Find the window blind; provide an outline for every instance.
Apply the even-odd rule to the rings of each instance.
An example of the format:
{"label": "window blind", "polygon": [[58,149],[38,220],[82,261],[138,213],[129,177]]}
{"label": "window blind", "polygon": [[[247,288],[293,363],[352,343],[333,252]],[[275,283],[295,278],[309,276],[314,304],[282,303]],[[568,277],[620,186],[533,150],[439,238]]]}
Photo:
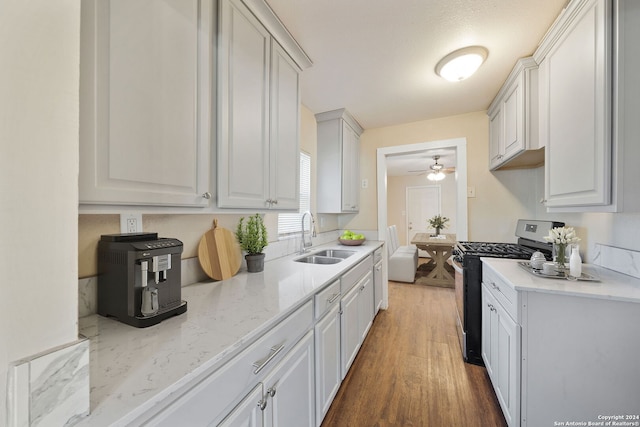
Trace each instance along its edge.
{"label": "window blind", "polygon": [[278,234],[280,238],[295,233],[299,233],[301,229],[301,221],[302,213],[311,209],[311,196],[310,192],[311,182],[311,159],[309,155],[301,151],[300,156],[300,201],[299,212],[295,213],[282,213],[278,215]]}

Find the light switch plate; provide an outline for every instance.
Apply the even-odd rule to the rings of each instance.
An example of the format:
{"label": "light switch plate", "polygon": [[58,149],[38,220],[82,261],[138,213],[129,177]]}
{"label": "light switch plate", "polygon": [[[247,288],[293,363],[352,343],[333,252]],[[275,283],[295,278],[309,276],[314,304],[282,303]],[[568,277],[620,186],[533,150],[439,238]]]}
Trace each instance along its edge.
{"label": "light switch plate", "polygon": [[476,196],[475,187],[471,186],[469,187],[467,187],[467,197],[470,198],[475,198]]}

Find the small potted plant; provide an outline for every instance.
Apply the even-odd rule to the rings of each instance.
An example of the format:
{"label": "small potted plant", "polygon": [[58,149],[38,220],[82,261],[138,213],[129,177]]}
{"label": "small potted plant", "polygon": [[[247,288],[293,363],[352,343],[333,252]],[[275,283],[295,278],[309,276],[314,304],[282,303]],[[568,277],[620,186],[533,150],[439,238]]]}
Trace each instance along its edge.
{"label": "small potted plant", "polygon": [[428,220],[429,226],[434,229],[435,229],[435,234],[437,237],[440,233],[441,229],[445,228],[448,226],[446,224],[449,220],[449,218],[441,216],[440,214],[437,215]]}
{"label": "small potted plant", "polygon": [[248,272],[261,272],[264,268],[264,261],[265,255],[262,251],[268,244],[267,235],[267,231],[262,218],[258,213],[249,217],[246,223],[244,217],[240,218],[235,234],[237,240],[242,250],[246,253],[245,258],[247,265]]}

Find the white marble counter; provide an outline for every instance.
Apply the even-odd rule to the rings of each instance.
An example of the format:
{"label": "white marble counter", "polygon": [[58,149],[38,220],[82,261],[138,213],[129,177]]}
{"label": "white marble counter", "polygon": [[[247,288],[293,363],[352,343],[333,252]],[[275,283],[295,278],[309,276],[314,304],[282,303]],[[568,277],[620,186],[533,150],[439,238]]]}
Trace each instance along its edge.
{"label": "white marble counter", "polygon": [[494,258],[482,258],[482,262],[494,269],[498,275],[518,291],[541,292],[631,302],[640,303],[640,279],[600,267],[595,265],[583,264],[583,271],[601,279],[597,282],[589,281],[570,281],[566,279],[554,279],[535,276],[520,267],[517,260]]}
{"label": "white marble counter", "polygon": [[367,241],[362,246],[348,247],[332,244],[316,247],[310,252],[333,247],[357,251],[354,255],[334,265],[317,265],[293,262],[300,255],[294,255],[267,262],[262,273],[241,272],[228,280],[202,282],[182,288],[182,298],[188,302],[187,312],[148,328],[138,329],[99,315],[88,316],[80,319],[80,333],[90,338],[91,415],[75,425],[88,426],[125,425],[195,379],[212,372],[315,294],[318,290],[332,282],[380,246],[383,242]]}

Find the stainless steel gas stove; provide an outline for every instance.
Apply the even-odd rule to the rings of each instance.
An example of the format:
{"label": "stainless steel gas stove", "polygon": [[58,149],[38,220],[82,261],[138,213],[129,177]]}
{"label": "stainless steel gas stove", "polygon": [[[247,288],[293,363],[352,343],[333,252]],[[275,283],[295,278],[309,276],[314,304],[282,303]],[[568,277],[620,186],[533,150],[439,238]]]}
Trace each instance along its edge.
{"label": "stainless steel gas stove", "polygon": [[482,268],[481,257],[493,257],[519,259],[529,259],[535,251],[541,251],[547,258],[551,259],[552,245],[544,240],[544,236],[548,235],[551,228],[565,226],[562,222],[550,221],[518,220],[515,234],[518,239],[517,243],[473,242],[457,242],[453,252],[454,258],[456,303],[458,333],[461,345],[463,357],[466,362],[484,366],[481,355],[481,294]]}

